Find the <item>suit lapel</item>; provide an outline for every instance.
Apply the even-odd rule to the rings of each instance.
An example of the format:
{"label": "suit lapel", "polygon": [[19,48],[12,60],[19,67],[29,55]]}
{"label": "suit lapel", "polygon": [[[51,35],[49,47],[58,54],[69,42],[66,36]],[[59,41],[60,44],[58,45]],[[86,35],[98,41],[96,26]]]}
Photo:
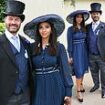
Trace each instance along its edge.
{"label": "suit lapel", "polygon": [[96,29],[95,31],[97,36],[103,27],[103,23],[101,21],[100,23]]}
{"label": "suit lapel", "polygon": [[99,30],[101,26],[101,21],[100,23],[97,27],[96,30]]}
{"label": "suit lapel", "polygon": [[29,47],[26,43],[25,39],[20,36],[18,37],[20,37],[20,41],[21,41],[25,49],[26,49],[28,53],[29,55]]}
{"label": "suit lapel", "polygon": [[[100,23],[95,30],[96,33],[98,29],[99,30],[101,30],[99,29],[103,27],[103,25],[101,21]],[[92,27],[92,23],[91,22],[89,29],[93,31]]]}
{"label": "suit lapel", "polygon": [[28,43],[30,42],[26,43],[25,39],[20,36],[20,40],[24,46],[24,47],[27,51],[29,60],[29,64],[31,72],[32,72],[32,67],[31,58],[30,55],[31,57],[30,53],[30,49]]}
{"label": "suit lapel", "polygon": [[92,23],[90,23],[89,27],[89,31],[90,33],[94,33],[92,27]]}
{"label": "suit lapel", "polygon": [[19,36],[20,40],[21,43],[22,41],[22,45],[23,44],[25,49],[27,49],[27,47],[24,40],[21,36]]}
{"label": "suit lapel", "polygon": [[92,30],[93,32],[92,27],[92,22],[91,24],[90,22],[89,27],[90,32]]}
{"label": "suit lapel", "polygon": [[16,63],[15,55],[13,54],[10,44],[9,45],[10,41],[6,38],[5,33],[2,37],[2,43],[1,44],[6,53],[13,63],[17,66]]}

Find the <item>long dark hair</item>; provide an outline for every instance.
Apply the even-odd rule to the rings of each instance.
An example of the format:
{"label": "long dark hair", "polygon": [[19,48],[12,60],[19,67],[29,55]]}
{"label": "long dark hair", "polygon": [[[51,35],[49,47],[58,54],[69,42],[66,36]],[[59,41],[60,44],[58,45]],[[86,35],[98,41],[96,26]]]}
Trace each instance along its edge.
{"label": "long dark hair", "polygon": [[[83,14],[79,14],[82,15],[82,19],[83,19],[80,25],[81,26],[81,30],[84,32],[86,32],[86,29],[85,22]],[[76,19],[77,15],[80,15],[78,14],[74,16],[73,22],[73,26],[74,32],[78,31],[79,29],[78,30]]]}
{"label": "long dark hair", "polygon": [[[57,44],[57,36],[55,28],[52,22],[48,20],[47,21],[43,21],[49,23],[51,27],[51,32],[49,40],[48,51],[50,55],[56,55],[57,50],[56,52]],[[36,34],[35,39],[36,37],[35,43],[35,47],[36,45],[35,49],[34,54],[37,55],[41,53],[42,47],[42,38],[39,32],[39,27],[42,22],[38,24],[37,27]]]}

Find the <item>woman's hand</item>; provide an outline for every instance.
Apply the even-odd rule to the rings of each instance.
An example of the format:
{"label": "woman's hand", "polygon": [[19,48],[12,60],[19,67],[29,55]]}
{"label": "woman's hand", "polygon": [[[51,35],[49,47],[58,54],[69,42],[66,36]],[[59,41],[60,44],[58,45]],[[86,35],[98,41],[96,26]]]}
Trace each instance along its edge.
{"label": "woman's hand", "polygon": [[71,97],[65,96],[64,101],[64,105],[71,105]]}
{"label": "woman's hand", "polygon": [[70,64],[74,63],[73,62],[73,58],[68,58],[69,65]]}

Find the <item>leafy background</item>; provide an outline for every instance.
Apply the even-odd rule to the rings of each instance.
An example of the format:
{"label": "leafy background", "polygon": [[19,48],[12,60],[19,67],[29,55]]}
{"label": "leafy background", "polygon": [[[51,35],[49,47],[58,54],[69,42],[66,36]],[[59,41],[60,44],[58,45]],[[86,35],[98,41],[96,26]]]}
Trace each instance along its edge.
{"label": "leafy background", "polygon": [[3,24],[3,20],[4,16],[3,18],[3,13],[5,9],[5,1],[7,0],[0,0],[0,34],[4,31],[5,27],[4,22]]}

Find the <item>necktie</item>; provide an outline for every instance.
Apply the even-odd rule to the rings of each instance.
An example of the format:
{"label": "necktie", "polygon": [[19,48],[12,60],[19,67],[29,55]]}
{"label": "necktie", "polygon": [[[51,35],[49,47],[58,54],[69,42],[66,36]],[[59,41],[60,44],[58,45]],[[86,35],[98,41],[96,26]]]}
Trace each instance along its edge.
{"label": "necktie", "polygon": [[20,46],[18,41],[18,37],[17,36],[13,36],[12,39],[13,39],[13,43],[14,47],[18,50],[19,53],[20,51]]}
{"label": "necktie", "polygon": [[94,32],[97,27],[97,23],[93,23],[92,27],[93,31]]}

